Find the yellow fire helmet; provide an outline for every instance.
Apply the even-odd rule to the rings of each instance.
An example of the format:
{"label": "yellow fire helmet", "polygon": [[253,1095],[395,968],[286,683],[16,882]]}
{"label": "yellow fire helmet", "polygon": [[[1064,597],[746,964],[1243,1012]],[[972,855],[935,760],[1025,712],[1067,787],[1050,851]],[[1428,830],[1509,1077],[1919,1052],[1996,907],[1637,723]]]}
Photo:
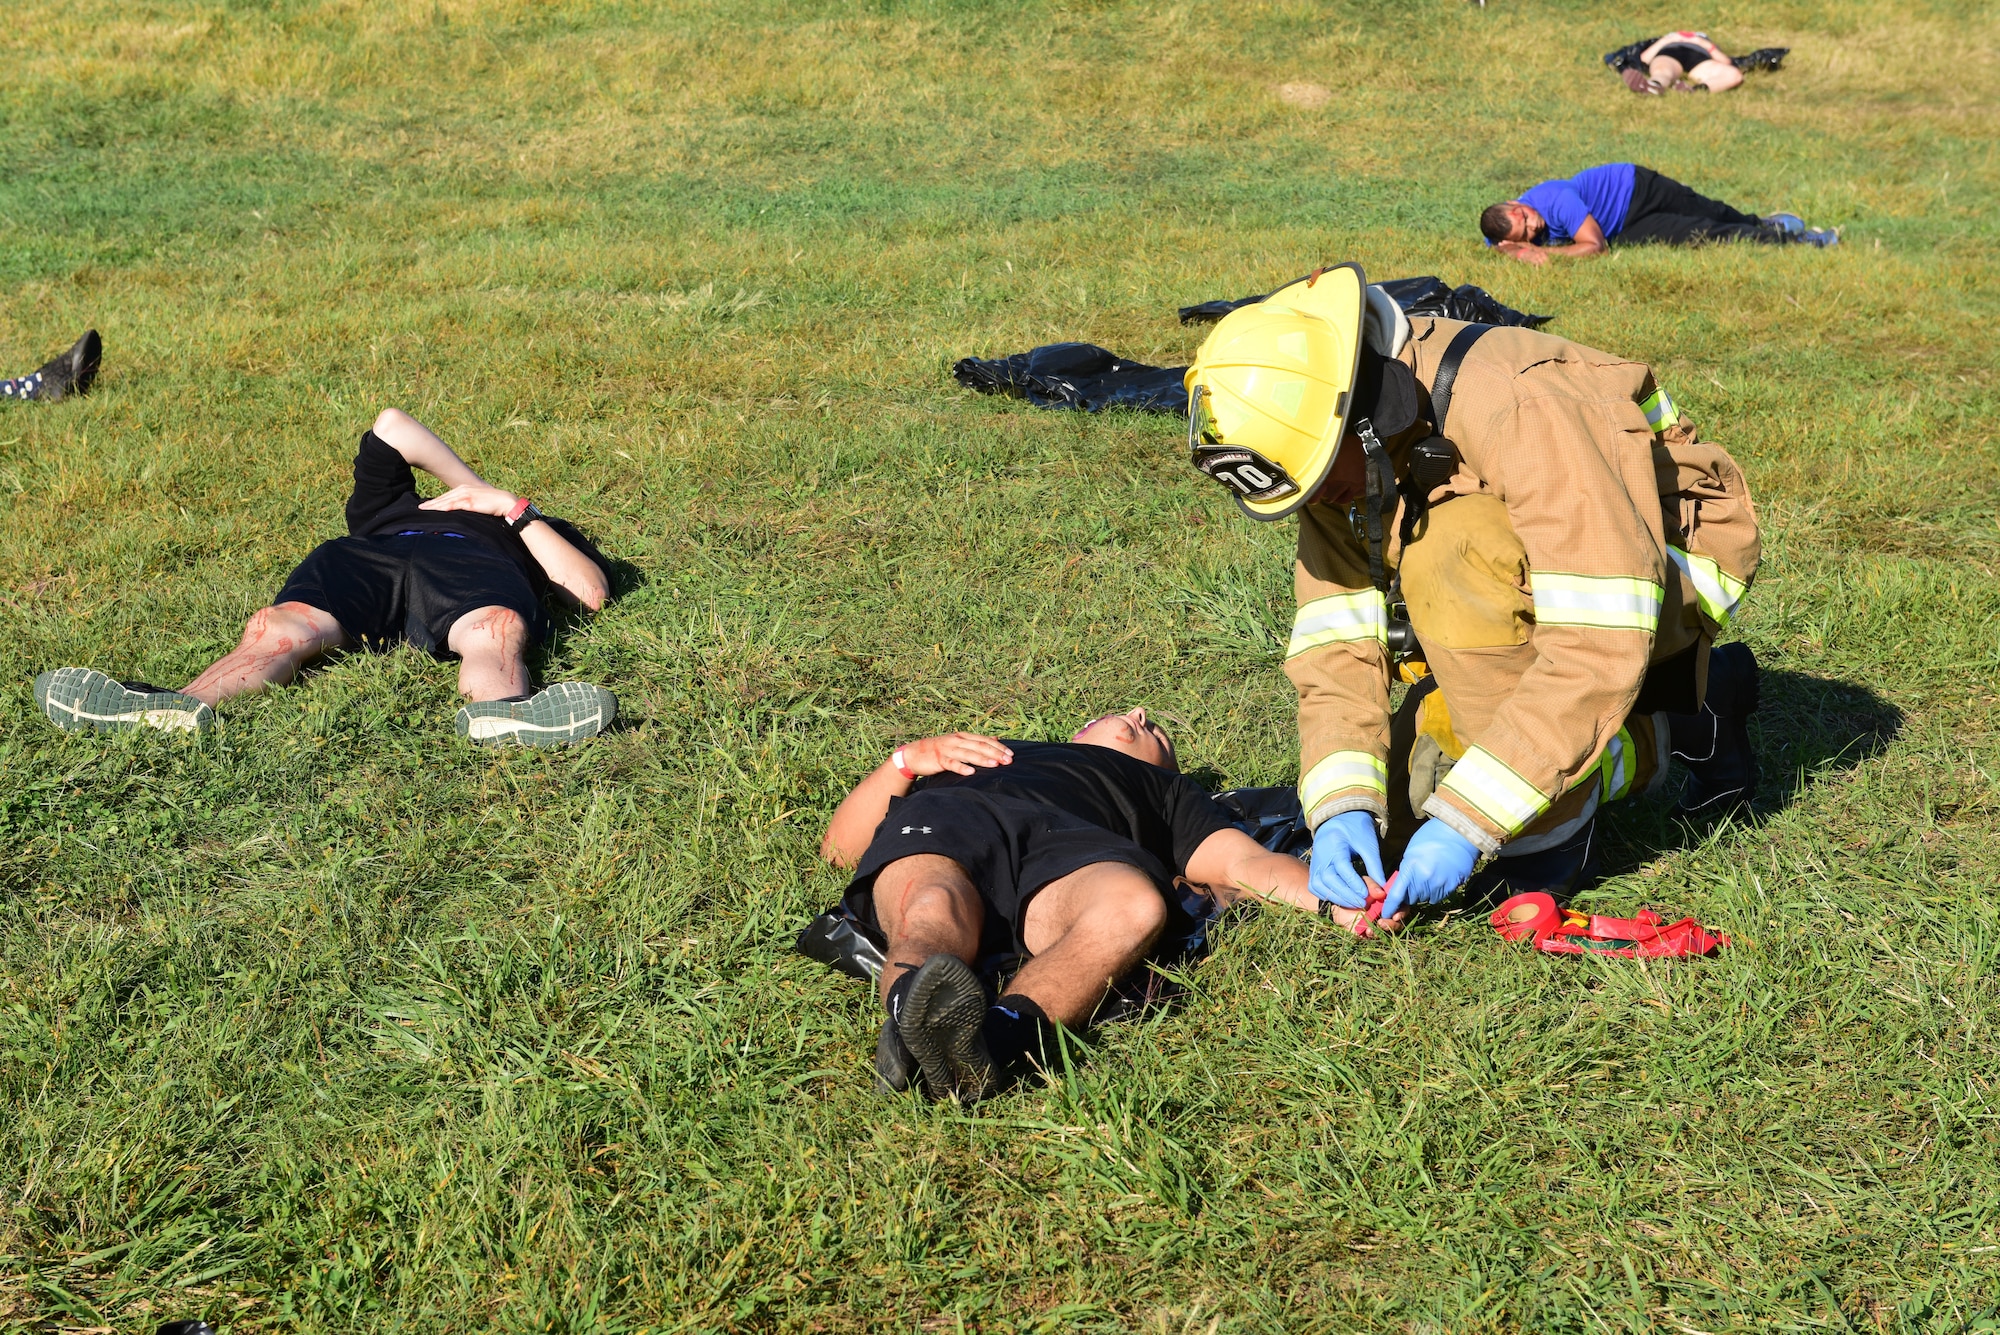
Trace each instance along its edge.
{"label": "yellow fire helmet", "polygon": [[1343,436],[1357,378],[1367,283],[1360,265],[1349,263],[1320,271],[1222,319],[1201,346],[1184,379],[1190,395],[1190,448],[1193,465],[1233,491],[1244,513],[1261,521],[1279,520],[1295,512],[1317,492],[1330,471]]}

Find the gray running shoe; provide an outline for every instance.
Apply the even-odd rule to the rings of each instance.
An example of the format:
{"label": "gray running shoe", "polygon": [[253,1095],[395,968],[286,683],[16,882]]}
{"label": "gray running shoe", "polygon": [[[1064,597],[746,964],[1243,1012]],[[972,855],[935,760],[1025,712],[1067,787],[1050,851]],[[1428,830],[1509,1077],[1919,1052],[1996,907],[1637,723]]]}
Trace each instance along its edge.
{"label": "gray running shoe", "polygon": [[1827,248],[1839,244],[1840,239],[1838,229],[1818,229],[1805,231],[1801,239],[1808,244],[1821,248]]}
{"label": "gray running shoe", "polygon": [[497,746],[508,745],[557,746],[596,735],[608,727],[618,714],[615,695],[597,686],[578,682],[553,683],[526,700],[472,702],[460,707],[455,719],[456,732],[476,745]]}
{"label": "gray running shoe", "polygon": [[142,727],[201,734],[214,724],[212,707],[191,696],[141,683],[122,683],[90,668],[66,667],[39,675],[34,682],[34,697],[51,723],[64,730],[119,731]]}
{"label": "gray running shoe", "polygon": [[1780,212],[1765,217],[1760,220],[1767,226],[1775,228],[1793,238],[1802,238],[1806,230],[1803,220],[1800,216],[1792,213]]}

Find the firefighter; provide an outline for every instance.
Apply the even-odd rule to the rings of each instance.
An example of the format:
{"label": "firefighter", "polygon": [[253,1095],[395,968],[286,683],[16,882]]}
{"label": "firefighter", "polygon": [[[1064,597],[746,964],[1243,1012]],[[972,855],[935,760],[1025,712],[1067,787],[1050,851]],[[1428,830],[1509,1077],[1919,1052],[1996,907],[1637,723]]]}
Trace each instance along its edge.
{"label": "firefighter", "polygon": [[[1757,705],[1757,666],[1746,645],[1715,646],[1753,579],[1761,551],[1756,516],[1741,469],[1721,447],[1700,441],[1646,365],[1526,329],[1408,316],[1351,263],[1319,272],[1221,320],[1189,369],[1191,459],[1261,522],[1297,515],[1296,609],[1285,665],[1299,695],[1301,802],[1314,833],[1311,890],[1322,899],[1350,909],[1367,905],[1367,878],[1383,883],[1383,839],[1411,831],[1382,912],[1441,901],[1471,880],[1476,892],[1572,891],[1592,871],[1596,815],[1601,803],[1662,786],[1670,755],[1689,769],[1678,811],[1699,820],[1745,809],[1757,780],[1745,720]],[[1412,686],[1391,718],[1392,661]]]}

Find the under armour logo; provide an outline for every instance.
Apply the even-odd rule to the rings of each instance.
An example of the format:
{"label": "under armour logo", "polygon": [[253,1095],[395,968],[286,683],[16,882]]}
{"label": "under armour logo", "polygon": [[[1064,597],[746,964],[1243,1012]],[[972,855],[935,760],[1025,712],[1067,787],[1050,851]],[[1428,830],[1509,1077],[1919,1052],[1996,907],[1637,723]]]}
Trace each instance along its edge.
{"label": "under armour logo", "polygon": [[901,834],[908,835],[914,832],[920,832],[925,834],[929,834],[933,832],[932,827],[919,827],[905,826],[901,828]]}

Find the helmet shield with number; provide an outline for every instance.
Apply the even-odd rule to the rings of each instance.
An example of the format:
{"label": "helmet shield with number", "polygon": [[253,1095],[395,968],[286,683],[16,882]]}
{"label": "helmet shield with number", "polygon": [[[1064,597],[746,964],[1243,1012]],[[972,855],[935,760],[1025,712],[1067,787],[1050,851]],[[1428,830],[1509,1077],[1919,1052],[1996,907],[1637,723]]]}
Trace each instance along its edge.
{"label": "helmet shield with number", "polygon": [[1245,513],[1258,520],[1276,520],[1292,514],[1318,490],[1333,466],[1353,399],[1361,343],[1366,281],[1360,266],[1350,263],[1322,271],[1224,317],[1202,345],[1185,378],[1190,397],[1190,449],[1193,465],[1232,490]]}

